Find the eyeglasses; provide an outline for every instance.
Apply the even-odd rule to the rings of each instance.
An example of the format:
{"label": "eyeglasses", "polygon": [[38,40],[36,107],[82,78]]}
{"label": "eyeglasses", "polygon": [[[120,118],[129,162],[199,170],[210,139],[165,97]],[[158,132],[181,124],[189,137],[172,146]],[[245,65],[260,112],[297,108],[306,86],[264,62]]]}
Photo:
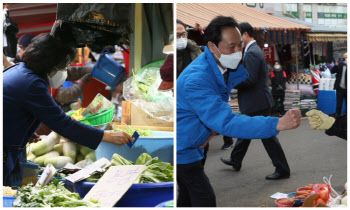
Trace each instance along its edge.
{"label": "eyeglasses", "polygon": [[188,32],[183,32],[181,33],[177,33],[176,38],[177,36],[177,39],[183,38],[187,38],[188,34]]}

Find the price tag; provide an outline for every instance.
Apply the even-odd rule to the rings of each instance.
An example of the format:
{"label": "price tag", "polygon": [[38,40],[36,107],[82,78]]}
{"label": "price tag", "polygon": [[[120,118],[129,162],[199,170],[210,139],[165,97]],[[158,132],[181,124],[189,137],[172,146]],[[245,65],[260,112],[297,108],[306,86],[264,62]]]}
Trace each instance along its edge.
{"label": "price tag", "polygon": [[111,162],[105,158],[101,158],[92,164],[87,166],[81,170],[75,173],[70,175],[71,176],[66,177],[66,179],[73,183],[75,183],[85,179],[89,177],[98,171],[99,171],[102,169],[104,169],[111,165]]}
{"label": "price tag", "polygon": [[47,185],[54,176],[55,172],[56,174],[56,169],[52,164],[48,164],[45,168],[42,174],[41,175],[40,179],[37,181],[36,186],[43,184],[43,186]]}
{"label": "price tag", "polygon": [[100,179],[84,198],[83,200],[87,201],[91,199],[95,199],[99,201],[102,205],[102,207],[112,207],[118,202],[131,186],[134,182],[139,176],[147,167],[143,165],[123,165],[121,166],[111,166],[108,170]]}

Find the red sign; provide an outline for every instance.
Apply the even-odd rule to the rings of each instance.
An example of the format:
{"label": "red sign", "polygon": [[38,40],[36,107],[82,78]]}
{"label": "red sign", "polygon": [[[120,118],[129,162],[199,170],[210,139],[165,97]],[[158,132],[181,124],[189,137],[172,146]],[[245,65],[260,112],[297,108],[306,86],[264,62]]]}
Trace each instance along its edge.
{"label": "red sign", "polygon": [[274,46],[270,46],[266,48],[264,47],[261,48],[263,53],[265,57],[266,62],[274,62]]}

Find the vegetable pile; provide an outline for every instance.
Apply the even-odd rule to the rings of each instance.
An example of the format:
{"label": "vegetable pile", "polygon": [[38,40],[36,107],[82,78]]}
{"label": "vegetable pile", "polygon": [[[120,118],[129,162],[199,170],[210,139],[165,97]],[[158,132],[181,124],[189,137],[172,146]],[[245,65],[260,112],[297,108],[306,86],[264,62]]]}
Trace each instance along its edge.
{"label": "vegetable pile", "polygon": [[128,125],[127,129],[118,128],[114,128],[113,131],[117,132],[119,131],[123,131],[130,135],[131,136],[133,135],[135,131],[140,135],[138,136],[153,136],[151,130],[146,130],[133,128],[129,126]]}
{"label": "vegetable pile", "polygon": [[34,186],[31,184],[21,187],[15,195],[15,199],[13,203],[13,207],[101,207],[101,204],[97,200],[91,199],[88,201],[80,200],[79,193],[73,193],[63,187],[64,183],[58,181],[54,179],[53,182],[46,186]]}
{"label": "vegetable pile", "polygon": [[[149,154],[145,153],[142,153],[137,159],[135,163],[131,162],[133,161],[128,160],[117,154],[114,154],[111,160],[111,166],[126,165],[143,165],[147,166],[146,170],[136,179],[134,183],[151,183],[168,182],[173,181],[173,165],[172,167],[170,163],[160,161],[157,157],[152,158]],[[103,173],[99,173],[92,176],[85,180],[85,181],[92,182],[97,182],[103,175]]]}
{"label": "vegetable pile", "polygon": [[31,161],[38,164],[42,167],[51,164],[56,168],[60,168],[64,167],[68,163],[75,164],[79,164],[86,159],[90,159],[92,162],[97,160],[96,159],[95,151],[91,149],[61,138],[59,135],[54,132],[51,132],[46,139],[44,139],[36,143],[30,144],[27,148],[27,160]]}
{"label": "vegetable pile", "polygon": [[81,114],[82,114],[82,113],[85,109],[86,108],[81,108],[79,109],[74,111],[74,112],[70,117],[73,119],[77,120],[77,121],[85,119]]}

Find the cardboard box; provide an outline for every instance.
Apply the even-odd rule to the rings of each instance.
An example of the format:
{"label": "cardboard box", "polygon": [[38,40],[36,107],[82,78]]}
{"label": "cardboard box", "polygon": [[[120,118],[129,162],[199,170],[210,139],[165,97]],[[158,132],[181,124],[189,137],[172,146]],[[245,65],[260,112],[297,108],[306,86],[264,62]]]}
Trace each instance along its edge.
{"label": "cardboard box", "polygon": [[123,101],[122,104],[122,115],[121,122],[122,124],[133,125],[146,126],[167,127],[173,127],[174,122],[168,122],[158,119],[154,118],[143,111],[143,110],[132,103],[128,101]]}

